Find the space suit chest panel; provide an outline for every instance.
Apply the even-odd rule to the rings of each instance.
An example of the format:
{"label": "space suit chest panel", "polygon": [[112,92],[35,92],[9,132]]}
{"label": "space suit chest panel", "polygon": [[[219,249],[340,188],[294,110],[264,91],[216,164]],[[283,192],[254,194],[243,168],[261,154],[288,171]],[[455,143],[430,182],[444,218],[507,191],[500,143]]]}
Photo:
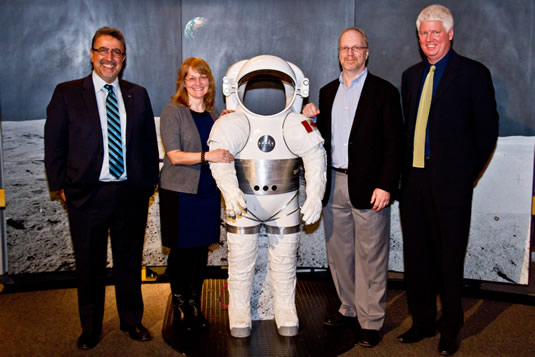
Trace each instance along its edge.
{"label": "space suit chest panel", "polygon": [[285,142],[283,134],[283,124],[286,114],[282,114],[274,117],[258,117],[249,115],[248,120],[251,128],[247,142],[242,150],[236,156],[237,159],[253,160],[268,160],[291,159],[298,157],[290,152]]}
{"label": "space suit chest panel", "polygon": [[296,158],[292,159],[266,160],[248,160],[236,159],[235,164],[236,172],[240,189],[246,194],[265,195],[280,194],[295,191],[299,189],[299,171],[300,159]]}

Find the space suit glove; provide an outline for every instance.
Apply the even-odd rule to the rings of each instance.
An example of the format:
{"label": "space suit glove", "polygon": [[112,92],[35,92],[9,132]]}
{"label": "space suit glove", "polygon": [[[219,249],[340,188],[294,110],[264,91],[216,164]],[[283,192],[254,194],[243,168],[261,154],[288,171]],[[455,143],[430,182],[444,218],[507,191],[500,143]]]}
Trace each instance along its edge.
{"label": "space suit glove", "polygon": [[235,218],[246,212],[246,204],[243,192],[240,190],[236,174],[234,163],[220,163],[210,162],[210,168],[216,183],[222,194],[225,202],[226,210],[226,214],[228,217]]}
{"label": "space suit glove", "polygon": [[306,188],[306,195],[307,197],[301,209],[301,213],[303,214],[303,221],[307,224],[311,224],[315,222],[320,218],[322,210],[322,201],[326,185],[326,154],[322,144],[320,143],[305,153],[302,157],[303,164],[305,172]]}
{"label": "space suit glove", "polygon": [[308,225],[312,224],[319,220],[322,210],[322,204],[321,200],[311,198],[307,198],[301,208],[301,212],[303,215],[302,220]]}
{"label": "space suit glove", "polygon": [[223,194],[226,209],[225,212],[228,217],[235,219],[236,217],[246,213],[246,205],[243,192],[239,189],[224,193]]}

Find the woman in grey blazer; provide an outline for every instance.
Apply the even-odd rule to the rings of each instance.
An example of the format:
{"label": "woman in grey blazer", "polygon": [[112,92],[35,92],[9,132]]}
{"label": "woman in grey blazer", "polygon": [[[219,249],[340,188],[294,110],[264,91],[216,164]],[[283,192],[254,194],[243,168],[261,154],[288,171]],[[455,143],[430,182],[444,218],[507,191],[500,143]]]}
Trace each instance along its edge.
{"label": "woman in grey blazer", "polygon": [[165,151],[164,162],[161,172],[159,189],[162,244],[171,249],[168,260],[167,273],[170,279],[174,312],[173,327],[189,330],[207,327],[207,322],[200,309],[201,294],[207,260],[208,246],[219,241],[220,213],[220,193],[211,175],[207,162],[232,162],[234,157],[227,151],[222,149],[210,151],[206,143],[214,120],[219,116],[214,108],[214,80],[209,66],[203,59],[191,57],[185,60],[178,71],[176,85],[177,91],[162,112],[160,125],[161,137]]}

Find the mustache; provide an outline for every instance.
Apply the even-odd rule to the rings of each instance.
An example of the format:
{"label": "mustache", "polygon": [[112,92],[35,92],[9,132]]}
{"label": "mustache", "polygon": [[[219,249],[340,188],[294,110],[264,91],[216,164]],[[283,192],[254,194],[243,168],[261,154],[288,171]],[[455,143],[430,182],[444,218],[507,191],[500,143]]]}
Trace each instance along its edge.
{"label": "mustache", "polygon": [[109,65],[117,66],[117,62],[115,60],[111,60],[101,59],[99,63],[102,65],[106,64]]}

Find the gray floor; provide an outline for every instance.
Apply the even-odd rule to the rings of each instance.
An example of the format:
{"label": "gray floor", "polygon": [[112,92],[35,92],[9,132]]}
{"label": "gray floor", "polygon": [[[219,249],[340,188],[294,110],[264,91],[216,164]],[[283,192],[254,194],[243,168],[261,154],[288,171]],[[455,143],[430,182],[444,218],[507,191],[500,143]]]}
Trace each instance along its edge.
{"label": "gray floor", "polygon": [[[30,292],[0,293],[0,356],[172,356],[180,355],[163,341],[161,331],[169,290],[169,284],[143,284],[143,293],[145,304],[144,324],[152,332],[154,339],[149,342],[141,342],[131,341],[126,334],[119,330],[119,323],[116,311],[114,288],[108,286],[102,340],[94,349],[89,351],[79,351],[76,347],[76,341],[81,331],[78,320],[75,289],[46,290]],[[535,306],[525,303],[514,303],[502,299],[483,299],[476,297],[465,297],[463,301],[466,322],[461,334],[462,346],[456,356],[535,356]],[[368,349],[356,346],[341,356],[437,356],[438,335],[414,345],[404,345],[397,342],[396,336],[405,331],[411,323],[407,313],[405,291],[398,289],[390,289],[388,296],[388,307],[383,340],[376,348]]]}

